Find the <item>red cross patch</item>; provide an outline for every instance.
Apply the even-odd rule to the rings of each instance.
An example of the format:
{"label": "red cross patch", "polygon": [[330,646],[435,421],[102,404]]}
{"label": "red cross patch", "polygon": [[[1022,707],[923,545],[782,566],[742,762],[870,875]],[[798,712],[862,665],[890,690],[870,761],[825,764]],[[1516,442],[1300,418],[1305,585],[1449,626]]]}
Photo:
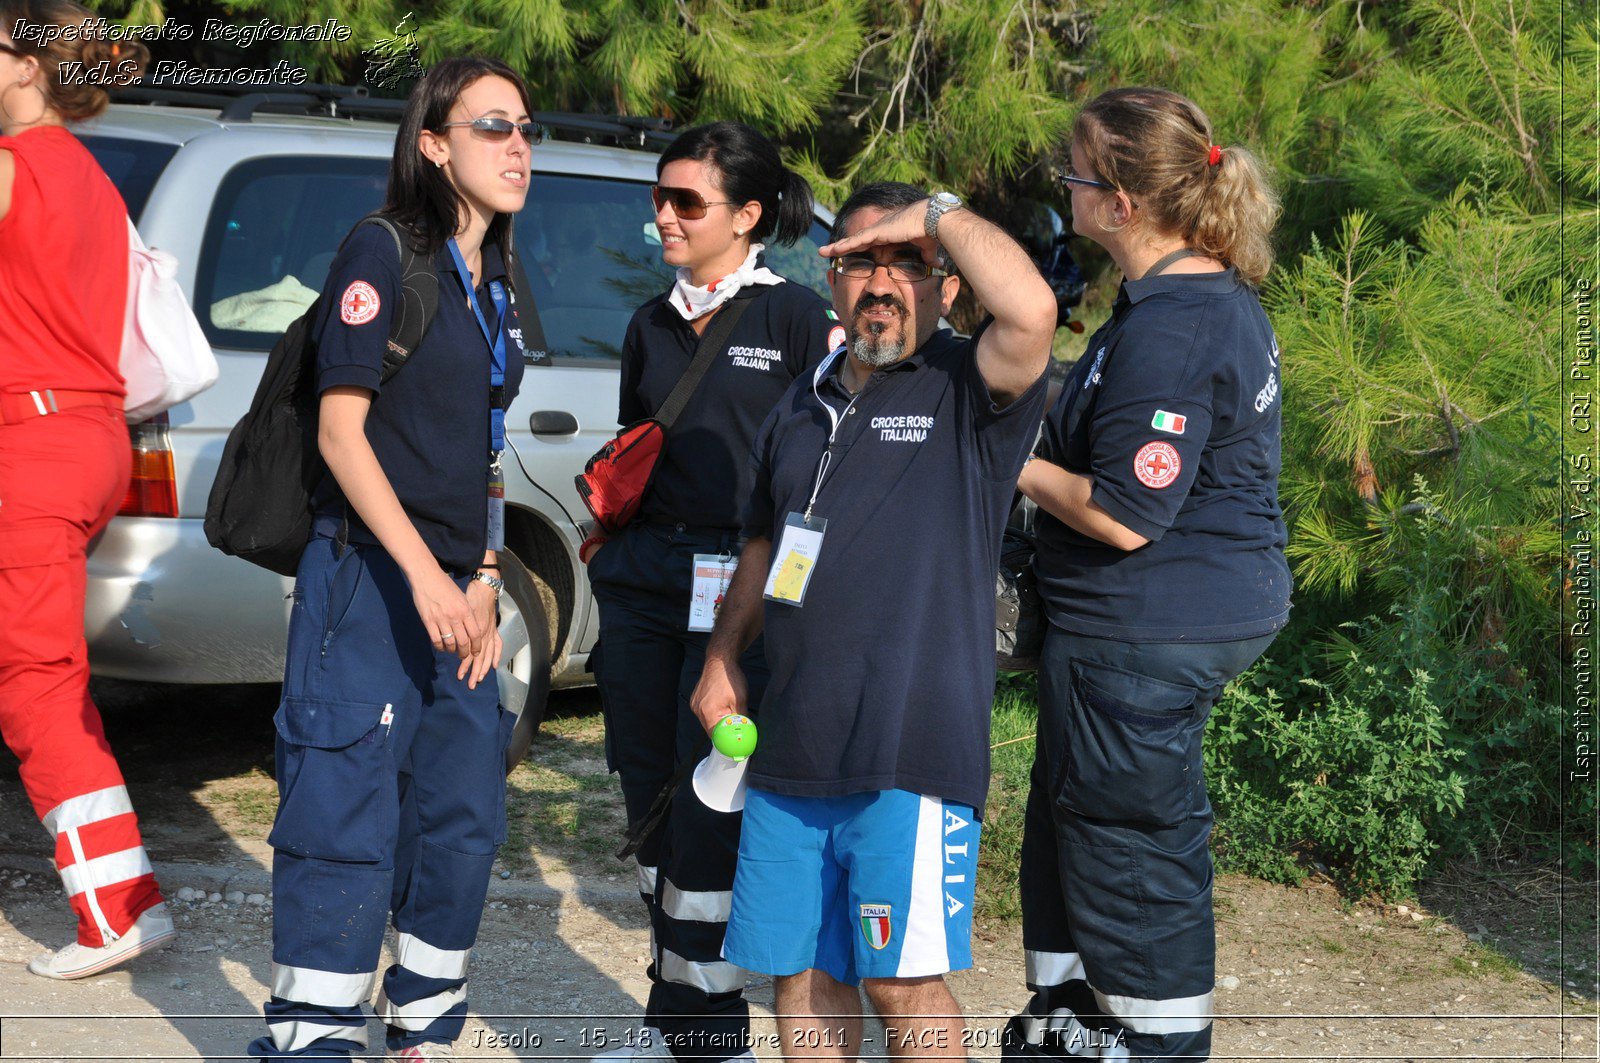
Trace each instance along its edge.
{"label": "red cross patch", "polygon": [[379,312],[380,300],[377,292],[368,282],[358,280],[351,283],[346,289],[340,299],[341,320],[348,325],[357,326],[372,321]]}
{"label": "red cross patch", "polygon": [[1180,456],[1173,446],[1164,442],[1150,442],[1139,449],[1134,460],[1134,472],[1142,484],[1153,489],[1161,489],[1170,485],[1178,477],[1181,467]]}

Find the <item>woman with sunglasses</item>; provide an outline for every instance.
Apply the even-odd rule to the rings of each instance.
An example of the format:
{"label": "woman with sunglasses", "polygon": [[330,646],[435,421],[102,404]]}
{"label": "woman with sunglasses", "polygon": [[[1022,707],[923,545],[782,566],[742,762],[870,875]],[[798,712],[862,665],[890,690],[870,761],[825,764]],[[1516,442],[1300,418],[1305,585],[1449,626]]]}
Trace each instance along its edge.
{"label": "woman with sunglasses", "polygon": [[371,995],[388,916],[397,930],[396,963],[385,972],[376,1010],[387,1026],[388,1060],[451,1058],[466,1015],[465,979],[497,847],[504,839],[504,754],[512,720],[498,705],[497,557],[504,521],[492,492],[506,406],[519,389],[523,360],[509,257],[512,219],[525,203],[537,130],[522,79],[498,60],[453,57],[434,66],[413,88],[401,119],[383,213],[437,276],[437,310],[418,348],[392,376],[383,372],[392,324],[406,308],[400,250],[389,230],[359,224],[339,249],[311,322],[317,349],[318,445],[327,469],[313,493],[314,531],[300,562],[293,598],[276,753],[280,804],[269,841],[275,850],[272,997],[264,1008],[268,1033],[248,1046],[253,1057],[345,1057],[367,1046],[363,1004]]}
{"label": "woman with sunglasses", "polygon": [[105,88],[62,78],[62,66],[101,63],[135,76],[148,56],[142,46],[63,37],[45,46],[10,36],[17,21],[76,29],[92,16],[86,9],[63,0],[0,1],[0,611],[0,732],[19,759],[23,787],[51,837],[69,906],[77,917],[77,941],[31,960],[30,972],[68,980],[103,971],[172,941],[174,927],[156,884],[124,782],[89,692],[83,621],[88,547],[116,512],[129,484],[131,451],[123,414],[124,382],[119,370],[129,270],[128,216],[117,189],[66,124],[92,118],[108,105]]}
{"label": "woman with sunglasses", "polygon": [[[618,772],[630,822],[640,826],[679,767],[704,758],[710,743],[688,704],[703,663],[711,620],[741,546],[742,509],[754,485],[748,457],[757,429],[794,379],[812,369],[845,336],[824,300],[811,289],[774,274],[763,262],[764,240],[793,244],[812,225],[812,197],[806,181],[782,165],[776,146],[747,125],[721,122],[687,130],[660,156],[653,198],[664,263],[677,269],[675,284],[637,310],[624,337],[619,422],[625,426],[655,415],[692,362],[702,334],[724,314],[739,315],[724,345],[668,434],[666,450],[635,521],[608,544],[591,539],[584,550],[600,615],[600,645],[591,661],[605,709],[609,765]],[[721,1060],[749,1057],[744,972],[720,959],[739,836],[740,815],[709,810],[686,781],[637,851],[639,888],[651,912],[654,951],[643,1030],[599,1058]],[[751,706],[758,705],[767,673],[759,643],[744,658]]]}
{"label": "woman with sunglasses", "polygon": [[1046,457],[1026,463],[1018,487],[1040,506],[1036,570],[1050,625],[1041,662],[1038,740],[1025,823],[1021,879],[1029,1006],[1009,1025],[1007,1057],[1062,1057],[1114,1044],[1133,1059],[1206,1058],[1210,1048],[1214,948],[1208,839],[1213,817],[1203,781],[1201,741],[1208,714],[1227,683],[1258,659],[1288,618],[1290,581],[1277,488],[1280,449],[1279,350],[1256,293],[1272,262],[1270,233],[1279,209],[1261,166],[1246,149],[1216,145],[1208,119],[1191,100],[1161,89],[1126,87],[1090,100],[1075,121],[1068,175],[1074,230],[1105,248],[1125,277],[1109,319],[1095,335],[1045,421]]}

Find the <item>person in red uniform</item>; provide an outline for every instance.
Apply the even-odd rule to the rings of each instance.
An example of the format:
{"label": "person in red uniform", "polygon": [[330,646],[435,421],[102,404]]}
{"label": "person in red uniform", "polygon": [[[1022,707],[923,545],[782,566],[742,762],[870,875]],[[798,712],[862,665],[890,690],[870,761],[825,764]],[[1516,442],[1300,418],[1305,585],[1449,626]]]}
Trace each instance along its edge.
{"label": "person in red uniform", "polygon": [[56,862],[79,928],[76,942],[32,960],[31,972],[64,980],[93,974],[170,943],[174,930],[153,874],[124,782],[90,695],[83,623],[88,546],[117,511],[129,484],[131,460],[119,363],[128,288],[127,209],[114,185],[65,123],[93,117],[105,108],[108,96],[100,86],[63,84],[58,67],[65,62],[142,64],[148,54],[138,45],[76,40],[41,45],[12,37],[16,23],[79,24],[90,12],[65,0],[0,0],[0,517],[0,733],[21,762],[21,781],[56,848]]}

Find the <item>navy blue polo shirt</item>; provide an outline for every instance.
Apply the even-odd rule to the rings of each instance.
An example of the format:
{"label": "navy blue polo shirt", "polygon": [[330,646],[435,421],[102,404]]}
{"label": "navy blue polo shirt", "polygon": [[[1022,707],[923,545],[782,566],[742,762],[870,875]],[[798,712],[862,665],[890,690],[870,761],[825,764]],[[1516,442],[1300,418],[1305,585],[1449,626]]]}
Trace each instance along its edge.
{"label": "navy blue polo shirt", "polygon": [[[907,359],[873,373],[841,422],[813,515],[828,522],[802,607],[768,601],[765,607],[765,642],[771,677],[759,715],[761,739],[748,772],[751,786],[783,794],[820,797],[899,788],[983,808],[989,779],[989,724],[994,682],[994,585],[1000,542],[1021,464],[1033,442],[1045,404],[1046,375],[1006,408],[996,406],[974,362],[975,341],[941,330]],[[831,423],[817,396],[841,413],[852,400],[840,377],[841,353],[813,393],[813,375],[796,382],[763,425],[752,454],[757,476],[744,531],[779,542],[787,514],[805,510],[828,439]]]}
{"label": "navy blue polo shirt", "polygon": [[[717,357],[668,434],[664,458],[657,469],[641,509],[642,519],[737,530],[754,480],[748,458],[757,429],[794,380],[806,375],[830,350],[829,335],[839,328],[838,343],[844,335],[829,305],[810,288],[790,282],[775,285],[752,286],[750,302],[731,333],[726,353]],[[618,422],[625,426],[655,415],[692,361],[700,337],[662,295],[644,304],[631,319],[623,345]]]}
{"label": "navy blue polo shirt", "polygon": [[1094,477],[1092,498],[1119,522],[1151,542],[1128,552],[1085,536],[1040,509],[1035,566],[1049,619],[1067,632],[1137,642],[1228,641],[1256,637],[1281,629],[1288,617],[1291,579],[1284,554],[1286,531],[1277,497],[1281,442],[1281,381],[1276,340],[1255,292],[1230,269],[1222,273],[1164,275],[1123,284],[1108,322],[1096,332],[1046,420],[1047,457],[1066,468]]}
{"label": "navy blue polo shirt", "polygon": [[[408,516],[443,569],[459,574],[477,568],[487,542],[487,475],[489,446],[490,352],[475,315],[467,303],[448,247],[434,255],[441,290],[437,315],[417,350],[386,384],[381,383],[381,368],[393,312],[400,302],[400,264],[392,236],[376,225],[359,226],[332,263],[313,333],[317,347],[317,394],[339,385],[356,385],[378,393],[365,422],[366,437]],[[342,492],[331,474],[325,474],[313,496],[316,533],[335,536],[348,509]],[[517,394],[523,373],[523,354],[514,307],[507,313],[506,404]],[[507,279],[499,248],[483,246],[479,302],[492,329],[495,316],[487,282]],[[376,538],[349,509],[349,536],[352,541],[375,543]]]}

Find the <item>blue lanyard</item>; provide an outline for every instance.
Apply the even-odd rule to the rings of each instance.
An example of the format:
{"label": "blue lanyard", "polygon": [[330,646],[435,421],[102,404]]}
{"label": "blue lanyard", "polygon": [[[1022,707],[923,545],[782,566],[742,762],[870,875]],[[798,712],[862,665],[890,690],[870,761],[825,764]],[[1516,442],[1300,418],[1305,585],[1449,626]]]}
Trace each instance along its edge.
{"label": "blue lanyard", "polygon": [[504,391],[506,360],[505,331],[504,327],[507,303],[504,287],[499,280],[490,282],[490,295],[496,311],[497,321],[495,331],[491,332],[471,285],[471,275],[455,239],[451,238],[447,244],[458,270],[458,278],[491,353],[490,381],[491,387],[490,426],[490,450],[492,455],[498,455],[504,448]]}

